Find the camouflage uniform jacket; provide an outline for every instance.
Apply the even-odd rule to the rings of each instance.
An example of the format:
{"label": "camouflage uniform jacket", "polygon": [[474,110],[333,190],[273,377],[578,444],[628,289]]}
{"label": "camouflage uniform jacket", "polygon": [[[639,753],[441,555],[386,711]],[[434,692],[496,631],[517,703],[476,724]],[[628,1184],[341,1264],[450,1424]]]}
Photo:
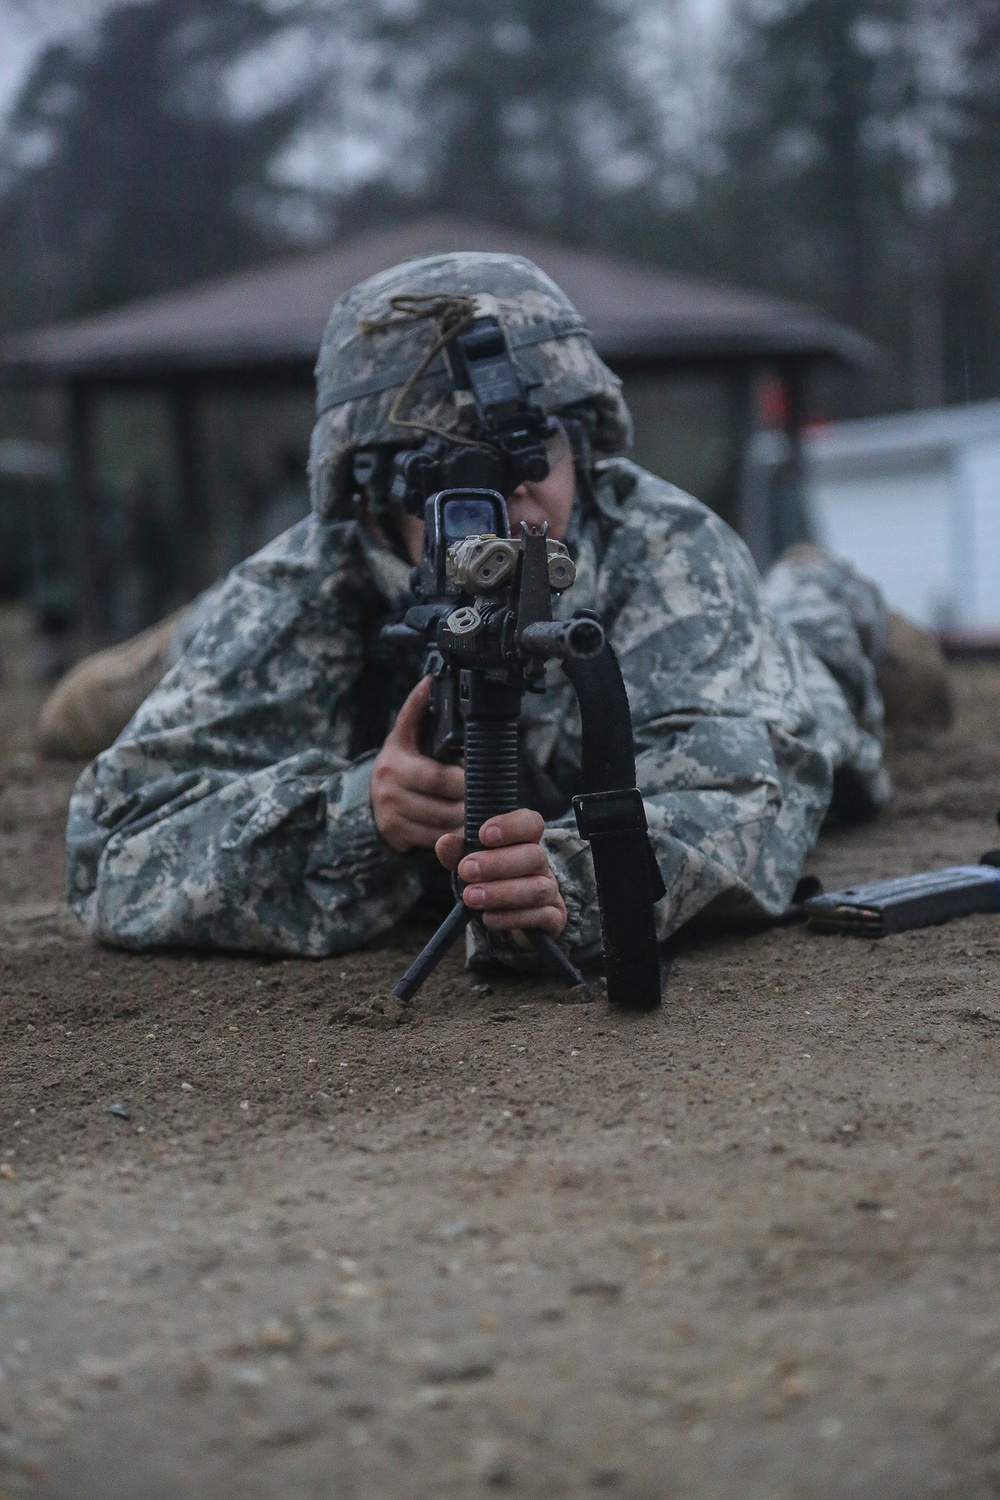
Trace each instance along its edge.
{"label": "camouflage uniform jacket", "polygon": [[[408,568],[352,521],[334,522],[311,516],[233,570],[188,646],[116,742],[82,774],[72,801],[68,832],[68,899],[94,937],[133,949],[162,944],[321,956],[350,950],[388,930],[418,902],[428,856],[396,854],[379,837],[367,795],[372,756],[417,672],[394,684],[376,644],[379,628],[405,601]],[[598,609],[620,662],[632,707],[640,789],[668,893],[657,909],[661,938],[710,905],[721,916],[771,917],[784,911],[829,805],[835,772],[846,772],[876,806],[889,795],[880,755],[878,695],[848,707],[849,676],[868,682],[849,615],[828,590],[813,591],[812,646],[805,644],[788,587],[774,610],[744,544],[703,505],[623,459],[611,459],[595,469],[597,508],[570,532],[579,575],[559,610]],[[567,808],[580,774],[579,718],[571,686],[553,663],[549,692],[526,697],[522,739],[531,798],[547,818],[544,842],[569,911],[564,943],[578,957],[600,951],[600,931],[590,855]],[[821,661],[825,610],[834,620],[831,672]]]}

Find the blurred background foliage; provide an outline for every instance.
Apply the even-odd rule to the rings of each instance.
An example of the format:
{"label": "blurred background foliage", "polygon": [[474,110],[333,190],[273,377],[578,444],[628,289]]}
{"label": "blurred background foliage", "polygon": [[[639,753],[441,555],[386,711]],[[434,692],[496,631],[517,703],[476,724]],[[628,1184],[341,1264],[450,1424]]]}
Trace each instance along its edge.
{"label": "blurred background foliage", "polygon": [[438,208],[537,231],[566,241],[806,300],[874,336],[892,355],[874,382],[843,391],[844,407],[887,410],[1000,395],[1000,17],[995,0],[732,0],[711,18],[696,0],[140,0],[111,6],[41,50],[8,113],[0,140],[0,325],[12,329],[83,313]]}

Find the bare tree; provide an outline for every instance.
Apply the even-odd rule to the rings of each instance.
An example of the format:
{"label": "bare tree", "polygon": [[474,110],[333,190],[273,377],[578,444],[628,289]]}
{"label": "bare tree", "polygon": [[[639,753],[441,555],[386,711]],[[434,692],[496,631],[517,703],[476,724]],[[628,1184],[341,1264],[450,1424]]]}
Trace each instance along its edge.
{"label": "bare tree", "polygon": [[257,0],[149,0],[108,10],[95,30],[54,42],[43,50],[12,111],[4,144],[0,262],[3,266],[3,315],[8,324],[87,310],[132,295],[177,285],[260,257],[272,242],[247,209],[266,175],[267,165],[297,119],[301,101],[285,101],[248,119],[230,106],[225,87],[227,67],[273,35],[281,22]]}

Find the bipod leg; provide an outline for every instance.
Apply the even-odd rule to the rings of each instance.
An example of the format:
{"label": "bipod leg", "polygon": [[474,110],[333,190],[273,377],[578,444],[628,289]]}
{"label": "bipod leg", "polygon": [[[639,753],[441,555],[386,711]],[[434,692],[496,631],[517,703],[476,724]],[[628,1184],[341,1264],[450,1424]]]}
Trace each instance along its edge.
{"label": "bipod leg", "polygon": [[460,899],[411,965],[393,988],[392,994],[403,1003],[408,1003],[433,971],[471,919],[473,912]]}
{"label": "bipod leg", "polygon": [[546,934],[537,929],[525,929],[526,934],[541,957],[549,973],[563,980],[568,987],[582,986],[589,992],[589,987],[581,974],[554,941]]}

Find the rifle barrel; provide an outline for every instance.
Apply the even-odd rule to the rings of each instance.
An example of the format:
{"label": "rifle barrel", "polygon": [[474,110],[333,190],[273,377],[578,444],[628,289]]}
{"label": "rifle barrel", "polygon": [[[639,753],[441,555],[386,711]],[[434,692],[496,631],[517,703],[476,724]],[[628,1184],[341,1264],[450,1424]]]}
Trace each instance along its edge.
{"label": "rifle barrel", "polygon": [[518,635],[518,645],[528,656],[562,659],[586,659],[598,655],[605,645],[605,634],[601,623],[591,618],[578,617],[564,622],[553,621],[529,623]]}

